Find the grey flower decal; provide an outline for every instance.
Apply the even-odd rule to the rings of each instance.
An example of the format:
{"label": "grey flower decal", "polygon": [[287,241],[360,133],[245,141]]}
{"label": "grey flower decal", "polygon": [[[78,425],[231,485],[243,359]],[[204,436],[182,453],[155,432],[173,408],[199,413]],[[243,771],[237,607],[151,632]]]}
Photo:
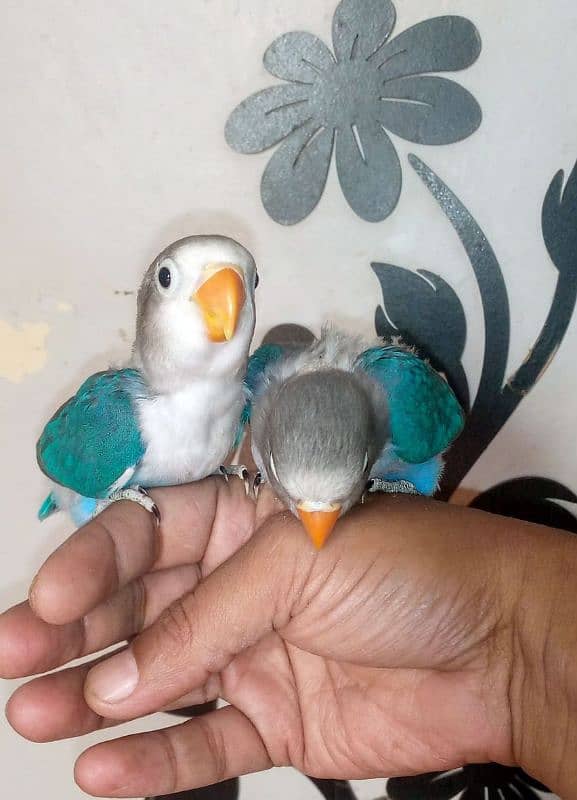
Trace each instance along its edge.
{"label": "grey flower decal", "polygon": [[418,144],[441,145],[459,141],[474,133],[481,121],[481,110],[474,96],[454,81],[426,73],[461,70],[471,65],[480,54],[481,44],[477,29],[469,20],[456,16],[443,16],[423,21],[390,40],[397,15],[392,0],[342,0],[335,12],[332,25],[333,52],[317,37],[307,32],[293,32],[282,35],[271,44],[264,56],[264,65],[270,74],[286,81],[256,93],[241,103],[228,118],[225,134],[230,147],[241,153],[259,153],[281,142],[264,171],[261,186],[262,201],[269,215],[280,224],[293,225],[308,216],[320,201],[326,182],[334,149],[339,182],[349,204],[358,216],[373,223],[384,219],[393,212],[400,195],[402,180],[400,161],[387,131]]}

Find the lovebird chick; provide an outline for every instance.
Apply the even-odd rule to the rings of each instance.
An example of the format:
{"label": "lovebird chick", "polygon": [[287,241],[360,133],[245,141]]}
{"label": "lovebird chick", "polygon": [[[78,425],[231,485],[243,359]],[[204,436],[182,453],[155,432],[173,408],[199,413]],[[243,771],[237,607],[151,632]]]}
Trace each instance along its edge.
{"label": "lovebird chick", "polygon": [[39,511],[40,520],[60,509],[68,511],[76,525],[82,525],[112,499],[132,499],[155,511],[149,497],[134,488],[179,484],[199,480],[215,472],[224,462],[236,442],[245,398],[243,382],[255,324],[255,290],[258,279],[254,258],[241,244],[221,236],[191,236],[176,242],[165,249],[148,268],[138,292],[136,334],[131,362],[125,369],[112,369],[92,375],[48,422],[36,446],[39,466],[54,483],[52,490]]}
{"label": "lovebird chick", "polygon": [[290,348],[270,344],[260,347],[251,358],[247,374],[248,403],[244,415],[250,419],[253,457],[262,477],[302,522],[316,548],[322,547],[340,517],[359,501],[366,490],[432,495],[437,488],[443,465],[442,454],[459,434],[464,424],[463,411],[446,381],[408,347],[396,344],[366,348],[359,339],[326,327],[320,337],[306,347]]}

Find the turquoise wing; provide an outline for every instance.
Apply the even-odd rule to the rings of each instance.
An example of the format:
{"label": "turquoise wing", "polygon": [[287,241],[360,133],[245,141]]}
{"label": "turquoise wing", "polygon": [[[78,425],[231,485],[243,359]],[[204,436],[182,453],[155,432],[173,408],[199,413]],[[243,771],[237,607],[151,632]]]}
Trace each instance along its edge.
{"label": "turquoise wing", "polygon": [[60,408],[47,424],[37,444],[37,457],[40,468],[52,480],[86,497],[99,498],[106,497],[109,489],[124,473],[140,461],[145,451],[135,414],[133,400],[146,396],[146,388],[139,372],[130,368],[97,373],[86,380],[75,395]]}
{"label": "turquoise wing", "polygon": [[360,355],[356,366],[366,372],[381,385],[388,399],[392,441],[398,456],[407,463],[420,464],[443,452],[459,436],[464,424],[464,413],[448,383],[425,361],[409,350],[396,346],[383,346],[369,349]]}
{"label": "turquoise wing", "polygon": [[250,422],[252,403],[253,399],[258,393],[261,382],[268,366],[283,357],[285,350],[281,345],[271,343],[262,345],[250,356],[244,381],[244,386],[246,401],[241,416],[240,422],[239,437],[241,436],[245,426]]}

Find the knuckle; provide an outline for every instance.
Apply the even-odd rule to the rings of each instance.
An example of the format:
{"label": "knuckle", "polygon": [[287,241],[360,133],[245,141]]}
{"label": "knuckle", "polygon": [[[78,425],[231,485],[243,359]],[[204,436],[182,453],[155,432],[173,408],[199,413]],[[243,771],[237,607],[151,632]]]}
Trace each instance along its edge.
{"label": "knuckle", "polygon": [[207,750],[207,761],[211,766],[211,780],[215,783],[219,783],[225,780],[229,777],[228,764],[226,749],[224,738],[221,731],[201,716],[197,718],[196,722],[199,728]]}
{"label": "knuckle", "polygon": [[164,762],[168,773],[168,794],[172,794],[180,789],[180,778],[179,761],[172,737],[170,729],[157,731],[160,744],[165,756]]}
{"label": "knuckle", "polygon": [[143,577],[139,577],[132,583],[130,588],[132,609],[132,625],[133,633],[140,632],[145,627],[146,619],[146,611],[148,603],[146,583]]}
{"label": "knuckle", "polygon": [[158,621],[161,639],[171,646],[177,651],[190,648],[194,637],[194,628],[189,611],[185,605],[182,598],[179,598],[170,605],[163,613]]}
{"label": "knuckle", "polygon": [[122,576],[114,532],[114,527],[109,524],[109,519],[104,517],[104,512],[88,524],[92,526],[92,529],[87,526],[78,532],[78,537],[85,535],[87,531],[94,541],[98,541],[100,545],[101,562],[112,567],[107,576],[110,590],[116,591],[120,588]]}

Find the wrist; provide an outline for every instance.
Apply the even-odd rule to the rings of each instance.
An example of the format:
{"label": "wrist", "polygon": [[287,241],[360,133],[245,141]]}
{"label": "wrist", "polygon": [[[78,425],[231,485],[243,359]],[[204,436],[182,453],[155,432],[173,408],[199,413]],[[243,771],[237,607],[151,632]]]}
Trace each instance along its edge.
{"label": "wrist", "polygon": [[505,567],[514,563],[518,567],[512,588],[511,663],[509,694],[511,720],[512,754],[515,762],[566,800],[577,797],[577,674],[577,537],[564,532],[533,526],[523,526],[518,538],[514,534],[504,553]]}

